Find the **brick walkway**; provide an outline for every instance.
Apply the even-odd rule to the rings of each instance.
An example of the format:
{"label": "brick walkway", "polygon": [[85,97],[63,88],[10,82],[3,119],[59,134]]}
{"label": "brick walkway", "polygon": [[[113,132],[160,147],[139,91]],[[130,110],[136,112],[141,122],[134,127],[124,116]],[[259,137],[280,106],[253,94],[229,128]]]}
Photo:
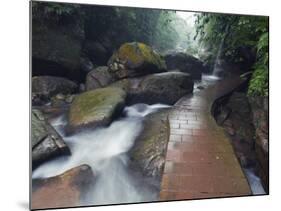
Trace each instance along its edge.
{"label": "brick walkway", "polygon": [[232,91],[234,87],[238,86],[243,82],[239,77],[235,77],[228,80],[223,80],[215,85],[195,94],[184,97],[177,103],[169,116],[170,124],[170,138],[167,151],[164,173],[162,179],[160,195],[160,200],[172,200],[191,199],[234,196],[251,195],[251,191],[246,178],[235,155],[231,145],[222,128],[218,127],[210,112],[213,102],[220,97]]}

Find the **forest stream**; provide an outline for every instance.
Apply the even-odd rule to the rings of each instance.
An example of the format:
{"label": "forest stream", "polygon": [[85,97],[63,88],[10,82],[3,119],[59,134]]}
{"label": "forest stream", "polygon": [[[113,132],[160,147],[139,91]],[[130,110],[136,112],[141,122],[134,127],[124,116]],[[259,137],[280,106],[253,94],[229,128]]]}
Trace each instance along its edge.
{"label": "forest stream", "polygon": [[94,187],[83,201],[83,203],[96,205],[105,204],[130,203],[137,202],[153,201],[157,200],[158,194],[157,190],[152,188],[151,184],[156,182],[151,179],[146,178],[139,172],[133,172],[129,167],[129,161],[128,152],[134,144],[136,137],[141,133],[143,125],[143,119],[149,114],[171,106],[160,104],[149,105],[145,104],[137,104],[123,108],[123,117],[116,120],[108,127],[101,128],[94,130],[86,130],[72,136],[65,137],[63,129],[66,124],[64,114],[51,121],[51,125],[58,131],[70,148],[72,153],[71,157],[63,157],[49,162],[42,165],[33,172],[32,179],[46,178],[58,175],[74,167],[84,164],[90,165],[94,172],[96,181]]}
{"label": "forest stream", "polygon": [[[93,169],[95,180],[95,185],[81,200],[82,205],[95,205],[142,202],[157,201],[159,196],[159,182],[151,177],[145,177],[139,169],[130,169],[130,159],[128,152],[133,146],[137,136],[142,132],[143,126],[143,120],[150,114],[170,107],[172,106],[161,104],[155,104],[151,105],[143,104],[137,104],[125,107],[120,118],[112,122],[110,126],[98,128],[94,130],[83,130],[75,135],[65,136],[64,128],[67,124],[65,113],[51,120],[50,123],[63,138],[71,151],[71,156],[61,157],[43,164],[32,173],[32,179],[42,179],[56,176],[74,167],[85,164],[89,165]],[[249,183],[253,194],[264,194],[265,192],[263,188],[259,177],[256,176],[253,168],[243,168]],[[205,89],[219,81],[219,77],[212,75],[203,75],[201,80],[194,83],[194,93],[200,92],[203,86]]]}
{"label": "forest stream", "polygon": [[31,145],[31,179],[32,183],[31,208],[37,209],[159,201],[268,194],[269,190],[269,173],[268,84],[268,38],[268,17],[165,10],[155,9],[55,3],[56,2],[32,2],[32,38]]}

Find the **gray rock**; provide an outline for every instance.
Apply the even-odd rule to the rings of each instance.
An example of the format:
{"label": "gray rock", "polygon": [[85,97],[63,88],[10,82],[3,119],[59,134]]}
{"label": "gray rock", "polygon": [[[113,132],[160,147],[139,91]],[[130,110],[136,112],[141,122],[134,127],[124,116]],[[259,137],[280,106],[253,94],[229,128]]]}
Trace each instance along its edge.
{"label": "gray rock", "polygon": [[113,82],[114,79],[106,66],[102,66],[94,69],[87,74],[85,86],[87,91],[95,89],[104,87]]}
{"label": "gray rock", "polygon": [[152,74],[142,78],[123,79],[112,84],[109,86],[115,87],[119,87],[128,92],[129,97],[128,98],[128,104],[143,103],[152,104],[156,103],[173,104],[178,100],[185,95],[193,92],[193,87],[194,83],[189,74],[178,72],[169,72],[165,73]]}
{"label": "gray rock", "polygon": [[46,120],[43,115],[39,110],[33,109],[32,108],[31,119],[31,136],[32,158],[32,168],[34,169],[35,168],[42,163],[58,156],[65,155],[70,155],[70,151],[69,149],[61,137],[54,129]]}
{"label": "gray rock", "polygon": [[[75,93],[78,89],[78,85],[72,81],[69,80],[64,78],[51,76],[36,76],[32,78],[32,85],[33,105],[41,105],[47,102],[54,96],[58,94],[63,94],[63,95]],[[38,102],[38,98],[42,99],[44,100],[39,101]]]}
{"label": "gray rock", "polygon": [[205,68],[202,61],[190,55],[184,53],[178,52],[180,53],[172,53],[164,56],[166,63],[168,69],[178,69],[182,72],[189,73],[192,77],[194,79],[201,79],[202,72],[205,72]]}
{"label": "gray rock", "polygon": [[138,166],[142,169],[142,173],[147,176],[155,177],[160,182],[163,171],[165,161],[166,151],[167,146],[169,138],[169,123],[168,118],[169,108],[155,113],[148,115],[144,121],[144,127],[142,132],[136,140],[135,144],[130,152],[132,161],[134,166]]}

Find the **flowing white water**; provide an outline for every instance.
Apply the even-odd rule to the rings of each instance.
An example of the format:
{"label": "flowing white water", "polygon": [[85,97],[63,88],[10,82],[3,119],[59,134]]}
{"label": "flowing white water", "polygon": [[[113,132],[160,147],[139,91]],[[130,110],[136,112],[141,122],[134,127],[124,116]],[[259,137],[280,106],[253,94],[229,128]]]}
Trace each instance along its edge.
{"label": "flowing white water", "polygon": [[247,168],[245,169],[244,170],[245,174],[249,182],[249,184],[251,188],[253,195],[257,195],[266,194],[266,193],[262,185],[261,180],[258,176],[255,175],[254,171],[255,170],[251,168]]}
{"label": "flowing white water", "polygon": [[213,73],[211,73],[215,76],[218,76],[220,72],[224,71],[223,70],[221,67],[221,55],[223,47],[224,39],[222,39],[220,43],[219,49],[217,54],[216,57],[214,66],[213,71]]}
{"label": "flowing white water", "polygon": [[72,155],[67,157],[63,157],[46,163],[37,168],[32,174],[32,178],[46,178],[60,174],[71,168],[84,164],[88,164],[92,169],[95,175],[95,185],[88,195],[85,203],[93,205],[102,204],[107,204],[152,201],[157,199],[158,192],[150,186],[153,181],[149,181],[137,172],[134,172],[128,168],[129,160],[127,153],[132,147],[136,138],[142,130],[142,121],[145,116],[162,108],[166,108],[170,106],[159,104],[151,105],[141,104],[137,104],[124,109],[125,117],[113,122],[110,126],[92,130],[86,130],[69,137],[64,137],[63,128],[67,123],[63,115],[51,122],[53,126],[63,137],[65,141],[70,148]]}

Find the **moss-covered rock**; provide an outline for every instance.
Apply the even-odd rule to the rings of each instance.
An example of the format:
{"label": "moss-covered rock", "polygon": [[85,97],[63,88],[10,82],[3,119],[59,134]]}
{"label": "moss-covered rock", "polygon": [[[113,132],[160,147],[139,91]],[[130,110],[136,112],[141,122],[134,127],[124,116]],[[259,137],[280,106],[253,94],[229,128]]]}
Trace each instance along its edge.
{"label": "moss-covered rock", "polygon": [[122,89],[118,88],[113,88],[110,87],[106,88],[102,88],[82,93],[82,94],[75,96],[70,108],[69,115],[69,122],[68,131],[71,132],[74,130],[80,129],[86,126],[94,126],[94,127],[98,126],[107,125],[111,122],[113,117],[120,111],[121,111],[125,104],[126,94]]}
{"label": "moss-covered rock", "polygon": [[164,59],[150,47],[142,43],[134,42],[132,43],[126,43],[121,46],[112,56],[108,61],[108,65],[111,71],[115,76],[117,78],[121,78],[134,77],[153,73],[166,71],[166,65]]}

